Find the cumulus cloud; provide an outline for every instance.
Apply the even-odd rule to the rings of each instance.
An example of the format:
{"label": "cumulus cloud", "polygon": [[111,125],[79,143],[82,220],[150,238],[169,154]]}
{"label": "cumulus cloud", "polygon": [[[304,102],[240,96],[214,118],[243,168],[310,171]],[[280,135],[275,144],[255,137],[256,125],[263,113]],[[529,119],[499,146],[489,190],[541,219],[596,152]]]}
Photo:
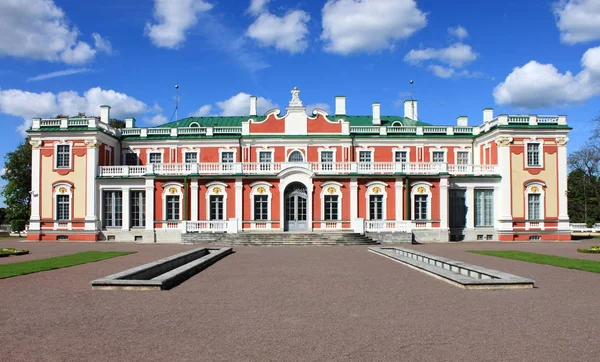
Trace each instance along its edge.
{"label": "cumulus cloud", "polygon": [[467,37],[468,37],[468,33],[466,29],[460,25],[457,26],[448,28],[448,34],[453,37],[458,38],[456,39],[461,40]]}
{"label": "cumulus cloud", "polygon": [[554,11],[557,21],[557,25],[561,33],[560,36],[563,43],[571,45],[600,39],[600,2],[596,0],[561,0],[554,4]]}
{"label": "cumulus cloud", "polygon": [[247,11],[257,17],[254,22],[250,25],[246,33],[249,38],[256,40],[260,47],[273,47],[280,51],[286,51],[292,53],[302,53],[307,49],[308,45],[307,34],[309,33],[307,24],[310,20],[310,16],[305,11],[299,10],[293,10],[281,17],[269,12],[267,6],[268,0],[253,0]]}
{"label": "cumulus cloud", "polygon": [[[241,92],[224,101],[216,102],[214,107],[209,104],[201,106],[198,110],[191,114],[194,116],[244,116],[249,115],[250,107],[250,94]],[[263,114],[268,110],[279,107],[269,99],[262,97],[258,97],[257,99],[258,115]]]}
{"label": "cumulus cloud", "polygon": [[322,23],[323,31],[320,38],[325,42],[325,51],[344,55],[361,52],[373,52],[381,50],[394,48],[396,42],[409,37],[419,30],[423,29],[427,24],[427,14],[421,11],[414,0],[328,0],[322,10]]}
{"label": "cumulus cloud", "polygon": [[163,124],[168,123],[168,121],[166,117],[164,115],[160,114],[157,114],[152,117],[148,118],[144,118],[143,121],[149,124],[154,126]]}
{"label": "cumulus cloud", "polygon": [[414,49],[410,50],[405,56],[404,60],[412,64],[419,64],[429,60],[434,60],[456,67],[461,67],[477,59],[477,54],[472,50],[471,46],[461,43],[456,43],[445,48],[437,49],[430,48],[414,50]]}
{"label": "cumulus cloud", "polygon": [[306,105],[306,113],[309,115],[311,115],[315,109],[320,109],[329,113],[330,109],[331,108],[329,104],[325,103],[316,103],[312,104]]}
{"label": "cumulus cloud", "polygon": [[592,97],[600,94],[600,47],[595,47],[587,50],[582,57],[581,62],[582,70],[575,75],[569,71],[561,74],[553,64],[542,64],[535,61],[531,61],[520,67],[515,67],[505,80],[496,86],[493,92],[496,104],[507,105],[527,109],[557,106],[563,106],[573,103],[582,102]]}
{"label": "cumulus cloud", "polygon": [[96,33],[92,33],[92,37],[94,41],[94,45],[97,51],[105,53],[109,55],[113,54],[112,44],[105,38],[103,38],[100,34]]}
{"label": "cumulus cloud", "polygon": [[176,49],[182,46],[185,41],[188,30],[189,30],[197,24],[200,15],[212,9],[213,5],[203,0],[155,0],[154,5],[154,18],[156,23],[147,22],[145,30],[145,35],[147,35],[155,46],[172,49]]}
{"label": "cumulus cloud", "polygon": [[[79,39],[80,34],[76,27],[70,25],[64,11],[54,4],[53,0],[6,0],[0,2],[0,56],[7,56],[73,64],[82,64],[93,60],[98,49],[94,49],[87,43]],[[111,43],[105,41],[100,45],[105,47]],[[96,37],[101,38],[99,34],[95,33]]]}
{"label": "cumulus cloud", "polygon": [[106,90],[96,87],[88,90],[81,95],[74,91],[66,91],[57,93],[47,92],[36,93],[15,89],[0,90],[0,113],[24,118],[24,122],[18,129],[21,133],[30,128],[33,117],[53,117],[59,114],[74,115],[80,112],[84,112],[88,115],[97,115],[99,111],[99,105],[106,104],[111,105],[111,116],[116,117],[134,116],[146,112],[148,108],[146,104],[124,93],[117,92],[113,90]]}

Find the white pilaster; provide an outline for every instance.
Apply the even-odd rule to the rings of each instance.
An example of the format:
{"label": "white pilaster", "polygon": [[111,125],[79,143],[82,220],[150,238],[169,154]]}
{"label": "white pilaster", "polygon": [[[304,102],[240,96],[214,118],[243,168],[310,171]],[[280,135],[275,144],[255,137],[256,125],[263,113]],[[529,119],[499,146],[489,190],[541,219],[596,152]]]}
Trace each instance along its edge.
{"label": "white pilaster", "polygon": [[501,179],[499,190],[499,198],[500,202],[497,210],[499,211],[498,224],[498,231],[512,231],[512,226],[511,203],[512,202],[511,185],[510,183],[511,177],[510,145],[513,141],[512,137],[506,136],[500,136],[495,141],[498,146],[498,162]]}
{"label": "white pilaster", "polygon": [[31,214],[29,230],[41,230],[40,219],[41,219],[40,212],[40,191],[41,187],[40,183],[41,163],[41,150],[42,140],[31,140],[30,143],[32,147],[31,179],[32,183],[31,184]]}
{"label": "white pilaster", "polygon": [[558,177],[558,220],[559,218],[558,229],[560,230],[569,229],[568,201],[567,188],[567,149],[566,145],[568,141],[568,137],[557,137],[558,153],[558,165],[557,169]]}
{"label": "white pilaster", "polygon": [[235,181],[235,217],[237,220],[237,226],[238,230],[242,230],[243,212],[243,184],[241,178],[237,178]]}
{"label": "white pilaster", "polygon": [[473,229],[474,227],[475,208],[474,204],[474,187],[472,186],[467,186],[465,197],[465,202],[467,210],[466,211],[466,228],[469,229]]}
{"label": "white pilaster", "polygon": [[350,204],[351,220],[358,218],[358,190],[357,179],[355,178],[351,178],[350,183]]}
{"label": "white pilaster", "polygon": [[99,155],[98,148],[101,144],[95,139],[85,140],[87,146],[86,171],[87,178],[86,191],[86,205],[85,230],[93,231],[97,229],[96,221],[98,220],[97,214],[98,206],[97,208],[98,195],[96,181],[99,159]]}
{"label": "white pilaster", "polygon": [[440,198],[439,202],[440,208],[440,229],[448,229],[448,178],[442,177],[444,178],[440,178]]}
{"label": "white pilaster", "polygon": [[399,221],[403,220],[403,208],[404,204],[403,195],[403,182],[401,178],[397,178],[395,184],[395,210],[396,220]]}
{"label": "white pilaster", "polygon": [[154,179],[146,179],[146,230],[154,230]]}
{"label": "white pilaster", "polygon": [[122,230],[126,230],[126,231],[130,229],[130,217],[131,213],[130,208],[130,191],[129,187],[126,187],[122,189]]}
{"label": "white pilaster", "polygon": [[198,221],[199,214],[199,190],[198,179],[192,179],[190,186],[190,196],[191,200],[190,205],[191,211],[190,216],[190,220],[193,221]]}

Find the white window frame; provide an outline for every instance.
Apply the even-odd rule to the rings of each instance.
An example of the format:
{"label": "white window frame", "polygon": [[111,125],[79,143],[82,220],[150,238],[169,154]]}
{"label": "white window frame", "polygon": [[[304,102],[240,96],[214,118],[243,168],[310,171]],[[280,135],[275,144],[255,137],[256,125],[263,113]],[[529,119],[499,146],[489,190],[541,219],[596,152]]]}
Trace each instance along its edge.
{"label": "white window frame", "polygon": [[199,128],[200,126],[200,124],[198,122],[194,121],[195,122],[191,122],[188,126],[190,128]]}
{"label": "white window frame", "polygon": [[[146,227],[146,206],[148,201],[146,191],[143,189],[131,189],[129,197],[129,209],[127,217],[129,218],[129,224],[131,228],[136,229],[142,229]],[[133,195],[138,192],[143,196],[144,204],[141,209],[140,215],[142,216],[141,219],[142,226],[133,226],[133,213],[134,209],[133,202]]]}
{"label": "white window frame", "polygon": [[[545,190],[546,186],[544,183],[537,181],[529,181],[524,184],[525,188],[524,195],[526,230],[529,230],[530,228],[539,229],[537,228],[544,229],[545,209]],[[538,220],[530,220],[529,213],[529,202],[528,202],[530,194],[540,194],[540,216]]]}
{"label": "white window frame", "polygon": [[[431,223],[432,215],[432,195],[431,188],[434,186],[431,183],[423,181],[419,181],[411,184],[411,221],[414,223],[424,223],[426,228],[431,228],[432,222]],[[425,221],[417,220],[415,218],[415,195],[427,195],[427,218]],[[423,192],[419,192],[421,186],[423,188]]]}
{"label": "white window frame", "polygon": [[187,163],[186,160],[187,153],[188,154],[195,154],[196,156],[196,162],[190,162],[190,164],[196,163],[200,163],[200,150],[198,149],[184,149],[183,152],[183,158],[182,163]]}
{"label": "white window frame", "polygon": [[[361,147],[356,149],[356,162],[358,166],[358,172],[365,171],[369,171],[373,170],[373,164],[375,161],[374,155],[375,151],[373,148]],[[361,162],[360,159],[360,153],[363,152],[369,152],[370,154],[370,162]]]}
{"label": "white window frame", "polygon": [[[257,148],[256,151],[256,163],[258,166],[258,170],[260,171],[264,171],[269,172],[274,170],[274,149],[264,148]],[[262,162],[260,160],[260,156],[261,152],[266,152],[270,153],[270,157],[271,161],[270,163]]]}
{"label": "white window frame", "polygon": [[[528,140],[523,141],[524,147],[524,168],[543,168],[544,166],[544,144],[543,140],[539,140],[535,138]],[[529,165],[528,154],[528,146],[531,144],[538,144],[539,146],[538,156],[539,158],[539,165]]]}
{"label": "white window frame", "polygon": [[[165,163],[164,158],[164,149],[159,150],[155,149],[151,149],[153,150],[147,150],[146,153],[146,164],[161,164]],[[151,163],[150,160],[151,159],[150,156],[153,153],[159,153],[161,156],[161,162],[157,163]]]}
{"label": "white window frame", "polygon": [[123,157],[123,164],[126,165],[127,165],[126,159],[127,161],[127,155],[131,154],[135,154],[136,156],[136,165],[140,165],[141,160],[140,159],[140,150],[138,149],[124,149],[122,153]]}
{"label": "white window frame", "polygon": [[[214,181],[206,184],[207,191],[205,196],[206,210],[206,220],[210,222],[210,196],[223,196],[223,220],[211,220],[214,221],[228,221],[227,212],[227,194],[228,194],[227,190],[229,187],[226,183],[218,181]],[[215,191],[220,190],[217,192]]]}
{"label": "white window frame", "polygon": [[[318,148],[318,159],[319,171],[334,172],[336,169],[335,164],[337,161],[337,148],[333,147],[326,147],[322,148]],[[332,152],[332,158],[331,167],[323,167],[324,164],[329,164],[329,162],[323,162],[322,159],[322,153],[325,152]]]}
{"label": "white window frame", "polygon": [[[249,185],[251,188],[250,196],[251,214],[251,229],[256,229],[256,224],[266,223],[265,227],[260,229],[271,229],[272,214],[272,194],[271,189],[273,186],[272,184],[265,181],[256,181]],[[254,196],[265,196],[266,194],[268,202],[267,216],[268,220],[255,220]],[[263,193],[259,193],[259,189],[262,187],[265,189]]]}
{"label": "white window frame", "polygon": [[[163,206],[163,210],[162,217],[163,221],[168,222],[181,221],[183,217],[183,184],[175,182],[170,182],[163,185],[162,202]],[[179,220],[167,220],[167,206],[166,197],[169,196],[179,196]],[[174,192],[171,192],[171,189],[174,189]]]}
{"label": "white window frame", "polygon": [[[54,168],[57,170],[69,170],[73,169],[74,165],[73,164],[74,161],[73,156],[73,142],[69,141],[63,141],[57,142],[54,143]],[[58,167],[58,146],[69,146],[69,163],[68,167]]]}
{"label": "white window frame", "polygon": [[[321,229],[327,229],[327,221],[325,221],[325,196],[338,196],[338,210],[337,221],[339,221],[343,220],[342,216],[343,208],[343,195],[341,189],[344,186],[341,183],[333,181],[328,181],[321,184],[321,191],[320,195],[321,201]],[[342,222],[337,222],[335,228],[338,229],[342,228]],[[336,221],[337,220],[331,220],[330,222]]]}
{"label": "white window frame", "polygon": [[[372,181],[364,185],[368,188],[365,194],[366,200],[366,209],[365,220],[370,220],[370,195],[379,195],[383,196],[382,215],[382,221],[387,220],[387,191],[386,188],[390,187],[387,183],[380,181]],[[379,192],[376,192],[376,188],[379,188]]]}
{"label": "white window frame", "polygon": [[473,163],[472,158],[472,154],[471,149],[463,148],[455,148],[454,151],[454,163],[458,165],[458,154],[462,152],[463,153],[467,153],[467,163],[462,165],[464,166],[469,165]]}
{"label": "white window frame", "polygon": [[[292,163],[303,163],[307,162],[307,158],[305,153],[303,149],[294,148],[292,149],[285,150],[287,154],[286,161]],[[299,152],[302,156],[302,161],[298,162],[294,161],[290,161],[290,159],[291,155],[295,152]]]}
{"label": "white window frame", "polygon": [[434,152],[442,152],[443,154],[444,159],[443,162],[435,162],[438,163],[447,163],[448,161],[447,152],[449,151],[445,148],[437,147],[433,148],[430,148],[429,150],[430,156],[429,158],[431,163],[433,163],[434,162],[433,157]]}
{"label": "white window frame", "polygon": [[[473,224],[475,228],[494,228],[495,223],[496,205],[496,194],[497,190],[495,188],[485,187],[476,187],[472,189],[473,195],[473,206],[474,210],[473,214]],[[490,225],[477,225],[477,214],[479,211],[476,206],[477,206],[477,191],[491,191],[493,196],[491,200],[492,204],[492,219]],[[482,209],[483,214],[481,219],[485,219],[485,205]],[[484,201],[485,203],[485,198]]]}
{"label": "white window frame", "polygon": [[[392,148],[392,160],[395,164],[396,172],[405,172],[407,171],[409,166],[408,165],[410,162],[410,148],[408,147],[399,147],[395,148]],[[396,162],[396,153],[398,152],[406,152],[406,163],[398,162]]]}
{"label": "white window frame", "polygon": [[[64,182],[60,182],[53,185],[53,210],[54,222],[53,229],[56,230],[61,229],[65,229],[72,230],[72,222],[74,209],[73,205],[73,192],[72,190],[73,186],[69,183]],[[57,196],[69,196],[69,219],[59,221],[58,219]]]}
{"label": "white window frame", "polygon": [[[125,217],[129,217],[129,215],[126,215],[124,195],[127,193],[120,189],[111,188],[109,189],[101,189],[101,196],[102,199],[101,204],[101,213],[100,217],[101,223],[103,229],[122,229],[125,222]],[[121,192],[121,226],[114,225],[109,226],[105,225],[105,211],[104,209],[106,205],[105,193],[109,193]],[[116,208],[113,203],[113,216],[116,216]],[[115,223],[116,219],[117,218],[113,218],[113,224]]]}
{"label": "white window frame", "polygon": [[232,163],[236,163],[238,158],[237,157],[237,148],[219,148],[219,162],[222,163],[223,163],[223,153],[233,153],[233,159]]}

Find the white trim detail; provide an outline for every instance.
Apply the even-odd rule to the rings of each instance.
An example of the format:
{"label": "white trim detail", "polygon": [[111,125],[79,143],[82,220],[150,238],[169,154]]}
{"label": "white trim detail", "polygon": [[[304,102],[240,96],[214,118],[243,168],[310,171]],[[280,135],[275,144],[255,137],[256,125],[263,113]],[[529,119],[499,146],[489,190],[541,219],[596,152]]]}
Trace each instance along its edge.
{"label": "white trim detail", "polygon": [[[249,185],[251,187],[251,191],[249,196],[250,200],[251,214],[251,229],[271,229],[272,213],[272,193],[271,188],[274,186],[270,183],[265,181],[256,181]],[[254,196],[267,196],[268,203],[267,216],[267,220],[255,220],[255,213]],[[258,228],[256,224],[261,224]]]}
{"label": "white trim detail", "polygon": [[179,219],[176,220],[182,220],[183,214],[183,184],[175,182],[170,182],[163,185],[162,200],[163,207],[162,208],[162,217],[164,221],[175,221],[173,220],[167,220],[167,209],[166,196],[179,196]]}
{"label": "white trim detail", "polygon": [[[525,216],[526,226],[525,224],[526,231],[532,228],[537,229],[544,229],[545,207],[545,190],[546,186],[545,183],[538,181],[532,180],[524,183],[525,189],[524,194]],[[528,201],[529,195],[535,195],[535,194],[539,195],[539,201],[540,199],[539,208],[539,218],[535,220],[531,220],[529,216],[529,203]]]}
{"label": "white trim detail", "polygon": [[[544,140],[539,140],[535,137],[532,137],[531,139],[523,141],[524,148],[523,151],[523,168],[526,169],[531,168],[535,168],[535,169],[544,167]],[[528,158],[528,144],[538,144],[539,146],[538,154],[539,160],[539,165],[529,165]]]}
{"label": "white trim detail", "polygon": [[[343,208],[343,195],[341,189],[344,185],[340,183],[335,181],[326,181],[321,184],[321,191],[320,195],[321,203],[321,219],[325,222],[321,222],[320,229],[328,229],[328,223],[325,219],[325,196],[338,196],[337,214],[337,221],[343,220],[342,216]],[[343,228],[340,222],[336,222],[334,228],[339,229]]]}
{"label": "white trim detail", "polygon": [[[414,222],[424,223],[426,228],[431,228],[431,218],[432,200],[432,196],[431,187],[434,187],[431,183],[423,181],[414,182],[410,185],[411,189],[411,220]],[[415,195],[427,195],[427,203],[426,220],[422,221],[415,219]]]}
{"label": "white trim detail", "polygon": [[446,163],[448,162],[448,158],[447,155],[448,149],[444,147],[441,147],[438,145],[435,146],[429,149],[429,162],[434,162],[433,157],[433,153],[436,152],[443,152],[444,156],[444,159],[442,163]]}
{"label": "white trim detail", "polygon": [[228,220],[227,213],[227,188],[229,187],[226,183],[218,181],[214,181],[206,184],[207,191],[205,196],[206,200],[206,220],[210,220],[210,196],[223,196],[223,217],[222,221]]}
{"label": "white trim detail", "polygon": [[[72,184],[65,182],[58,182],[53,185],[53,214],[54,222],[53,229],[56,230],[61,229],[72,230],[72,223],[74,208],[73,199]],[[59,220],[57,212],[57,195],[67,195],[69,198],[69,218],[66,220]]]}
{"label": "white trim detail", "polygon": [[[54,142],[53,146],[54,150],[53,157],[54,158],[53,163],[54,169],[59,170],[69,170],[74,168],[73,150],[74,144],[75,143],[71,141],[62,140],[55,142]],[[63,146],[65,145],[69,146],[69,163],[68,167],[58,167],[58,146]]]}
{"label": "white trim detail", "polygon": [[370,220],[370,195],[379,195],[383,196],[382,215],[382,220],[387,220],[387,191],[386,188],[390,187],[387,183],[380,181],[372,181],[364,185],[368,188],[365,194],[366,202],[366,209],[365,220]]}

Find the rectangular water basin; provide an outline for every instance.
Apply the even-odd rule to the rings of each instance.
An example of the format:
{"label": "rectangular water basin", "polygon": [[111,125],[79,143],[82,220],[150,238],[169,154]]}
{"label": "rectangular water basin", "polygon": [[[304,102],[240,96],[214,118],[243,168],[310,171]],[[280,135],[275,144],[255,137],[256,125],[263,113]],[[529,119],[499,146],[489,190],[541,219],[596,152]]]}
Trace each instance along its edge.
{"label": "rectangular water basin", "polygon": [[396,261],[462,288],[473,289],[514,289],[533,288],[535,284],[533,280],[507,273],[437,256],[406,248],[396,247],[370,247],[369,251],[373,252],[392,259]]}
{"label": "rectangular water basin", "polygon": [[175,255],[136,267],[92,281],[92,289],[115,290],[168,290],[186,280],[232,252],[231,246],[224,248],[199,248],[180,253]]}

